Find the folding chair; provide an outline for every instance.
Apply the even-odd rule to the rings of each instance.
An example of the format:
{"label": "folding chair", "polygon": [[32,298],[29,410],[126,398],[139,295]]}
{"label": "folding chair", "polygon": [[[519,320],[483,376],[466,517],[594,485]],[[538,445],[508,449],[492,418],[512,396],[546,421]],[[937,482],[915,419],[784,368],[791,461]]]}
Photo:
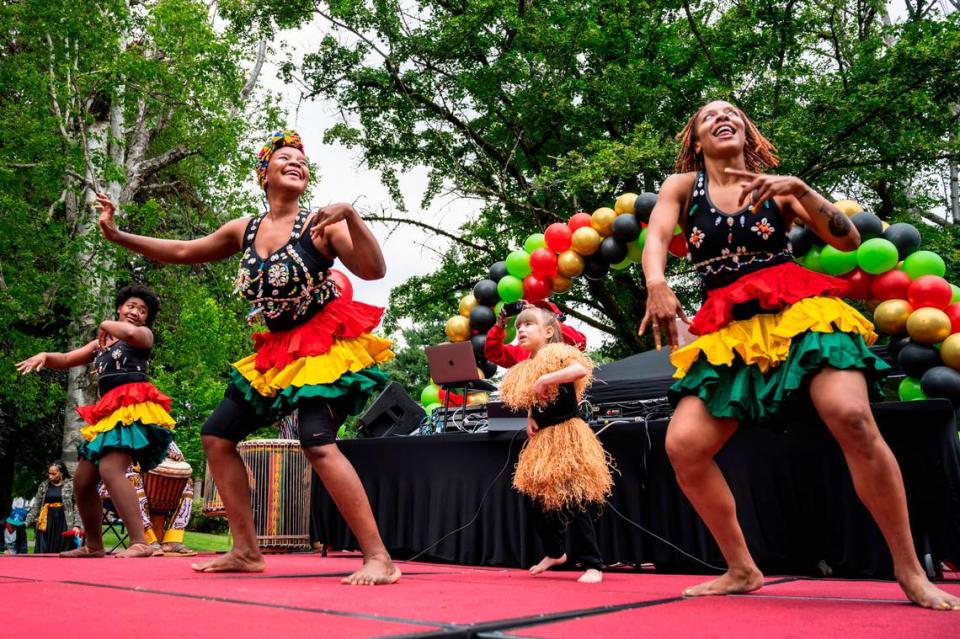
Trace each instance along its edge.
{"label": "folding chair", "polygon": [[129,541],[129,534],[124,523],[117,512],[111,499],[103,499],[103,509],[102,526],[106,527],[106,531],[113,532],[118,541],[108,552],[112,553],[120,549],[126,549]]}

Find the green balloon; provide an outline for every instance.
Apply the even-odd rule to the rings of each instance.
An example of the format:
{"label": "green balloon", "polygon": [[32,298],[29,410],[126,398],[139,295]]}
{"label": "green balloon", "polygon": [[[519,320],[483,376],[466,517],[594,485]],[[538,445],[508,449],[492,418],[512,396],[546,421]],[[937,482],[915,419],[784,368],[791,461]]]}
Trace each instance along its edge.
{"label": "green balloon", "polygon": [[624,258],[625,259],[616,264],[612,264],[611,268],[615,270],[623,270],[631,266],[634,262],[630,259],[628,251],[628,257]]}
{"label": "green balloon", "polygon": [[836,276],[845,274],[855,269],[858,264],[858,255],[857,251],[841,251],[831,246],[827,245],[821,250],[820,259],[820,264],[824,271],[828,274]]}
{"label": "green balloon", "polygon": [[429,416],[437,409],[442,407],[442,404],[439,402],[434,402],[424,407],[425,412]]}
{"label": "green balloon", "polygon": [[676,224],[673,233],[674,236],[681,234],[683,232],[683,228],[678,224]]}
{"label": "green balloon", "polygon": [[439,402],[439,391],[438,387],[432,384],[426,385],[421,392],[420,398],[422,406],[428,406],[431,404]]}
{"label": "green balloon", "polygon": [[644,227],[642,230],[640,235],[637,241],[637,245],[639,246],[641,251],[642,251],[645,245],[645,241],[647,236],[648,228],[650,227]]}
{"label": "green balloon", "polygon": [[951,304],[954,303],[960,302],[960,286],[954,285],[956,284],[951,284],[952,292],[953,290],[953,295],[951,300]]}
{"label": "green balloon", "polygon": [[523,295],[523,283],[521,279],[512,275],[506,275],[497,283],[497,289],[502,301],[506,303],[512,303],[521,299]]}
{"label": "green balloon", "polygon": [[898,392],[899,398],[903,401],[909,401],[927,399],[921,388],[920,381],[914,378],[908,377],[904,377],[898,388]]}
{"label": "green balloon", "polygon": [[[639,238],[638,240],[627,243],[628,254],[628,258],[635,263],[642,263],[643,244]],[[643,230],[641,233],[641,237],[643,237]]]}
{"label": "green balloon", "polygon": [[510,253],[506,259],[506,267],[509,274],[521,280],[531,274],[532,271],[529,263],[530,255],[526,252],[522,250],[517,250]]}
{"label": "green balloon", "polygon": [[499,301],[494,307],[494,313],[495,317],[499,317],[505,303],[503,301]]}
{"label": "green balloon", "polygon": [[531,235],[524,241],[524,249],[527,254],[532,254],[537,249],[546,247],[545,235],[541,233],[536,233]]}
{"label": "green balloon", "polygon": [[905,272],[914,280],[924,275],[935,275],[939,277],[943,277],[945,273],[945,262],[941,257],[932,251],[922,250],[913,253],[905,258],[901,269]]}
{"label": "green balloon", "polygon": [[874,275],[883,273],[895,267],[899,259],[899,254],[895,245],[888,240],[881,238],[872,238],[862,243],[856,252],[858,264],[863,271]]}
{"label": "green balloon", "polygon": [[516,330],[515,326],[511,324],[507,326],[505,330],[504,343],[507,344],[512,343],[516,337]]}
{"label": "green balloon", "polygon": [[802,257],[802,263],[805,268],[815,272],[822,273],[823,271],[820,261],[821,255],[821,250],[819,246],[814,246]]}

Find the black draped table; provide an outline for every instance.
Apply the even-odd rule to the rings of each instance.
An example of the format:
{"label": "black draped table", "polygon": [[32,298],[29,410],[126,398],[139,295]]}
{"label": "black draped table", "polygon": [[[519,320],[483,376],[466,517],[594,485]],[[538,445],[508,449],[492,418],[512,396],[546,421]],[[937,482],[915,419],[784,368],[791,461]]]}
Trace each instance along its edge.
{"label": "black draped table", "polygon": [[[528,566],[542,558],[542,549],[530,523],[523,499],[511,488],[512,471],[526,433],[454,434],[340,441],[341,450],[354,464],[367,491],[386,546],[398,558],[408,558],[428,548],[421,558],[470,565]],[[794,415],[781,433],[758,429],[740,429],[718,455],[718,461],[736,497],[741,524],[751,550],[762,569],[770,573],[817,574],[828,565],[837,576],[891,577],[892,562],[877,528],[857,498],[839,448],[817,417]],[[934,560],[960,561],[960,448],[953,410],[946,400],[874,404],[874,414],[903,471],[912,525],[919,556],[929,554]],[[664,446],[667,420],[613,425],[599,436],[620,470],[610,503],[626,517],[709,564],[723,565],[718,549],[676,483]],[[598,520],[598,535],[606,563],[653,563],[659,570],[702,571],[702,566],[627,522],[607,506]],[[311,536],[335,549],[357,549],[357,544],[320,482],[314,477],[311,498]],[[448,533],[464,525],[464,529],[433,545]]]}

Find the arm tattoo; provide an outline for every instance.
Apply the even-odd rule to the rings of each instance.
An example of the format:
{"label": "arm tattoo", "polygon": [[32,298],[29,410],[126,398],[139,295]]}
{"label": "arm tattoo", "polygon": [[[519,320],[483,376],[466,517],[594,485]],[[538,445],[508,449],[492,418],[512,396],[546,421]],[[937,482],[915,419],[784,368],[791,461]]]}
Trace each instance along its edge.
{"label": "arm tattoo", "polygon": [[837,208],[826,203],[822,203],[817,211],[828,218],[828,228],[831,234],[837,237],[844,237],[850,233],[852,226],[850,219]]}

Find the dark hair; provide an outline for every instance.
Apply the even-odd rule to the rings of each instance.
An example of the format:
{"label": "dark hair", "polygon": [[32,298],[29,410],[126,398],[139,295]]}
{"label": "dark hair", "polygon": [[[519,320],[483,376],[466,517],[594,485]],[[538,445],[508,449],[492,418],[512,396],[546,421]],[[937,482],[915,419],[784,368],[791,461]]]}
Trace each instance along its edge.
{"label": "dark hair", "polygon": [[53,466],[57,467],[59,471],[64,479],[69,479],[70,475],[66,465],[61,460],[57,460],[50,463],[47,467]]}
{"label": "dark hair", "polygon": [[[745,135],[744,158],[746,168],[753,172],[761,172],[766,169],[775,167],[780,164],[774,145],[762,135],[756,126],[741,109],[734,107],[745,124]],[[702,153],[697,153],[695,149],[697,121],[701,112],[710,102],[699,108],[689,119],[677,137],[681,144],[675,162],[675,169],[677,173],[688,172],[704,171],[705,165]]]}
{"label": "dark hair", "polygon": [[152,289],[145,285],[139,284],[131,284],[121,288],[117,294],[115,308],[119,308],[129,299],[135,297],[141,299],[147,307],[147,317],[145,322],[147,326],[151,326],[159,310],[159,299]]}

